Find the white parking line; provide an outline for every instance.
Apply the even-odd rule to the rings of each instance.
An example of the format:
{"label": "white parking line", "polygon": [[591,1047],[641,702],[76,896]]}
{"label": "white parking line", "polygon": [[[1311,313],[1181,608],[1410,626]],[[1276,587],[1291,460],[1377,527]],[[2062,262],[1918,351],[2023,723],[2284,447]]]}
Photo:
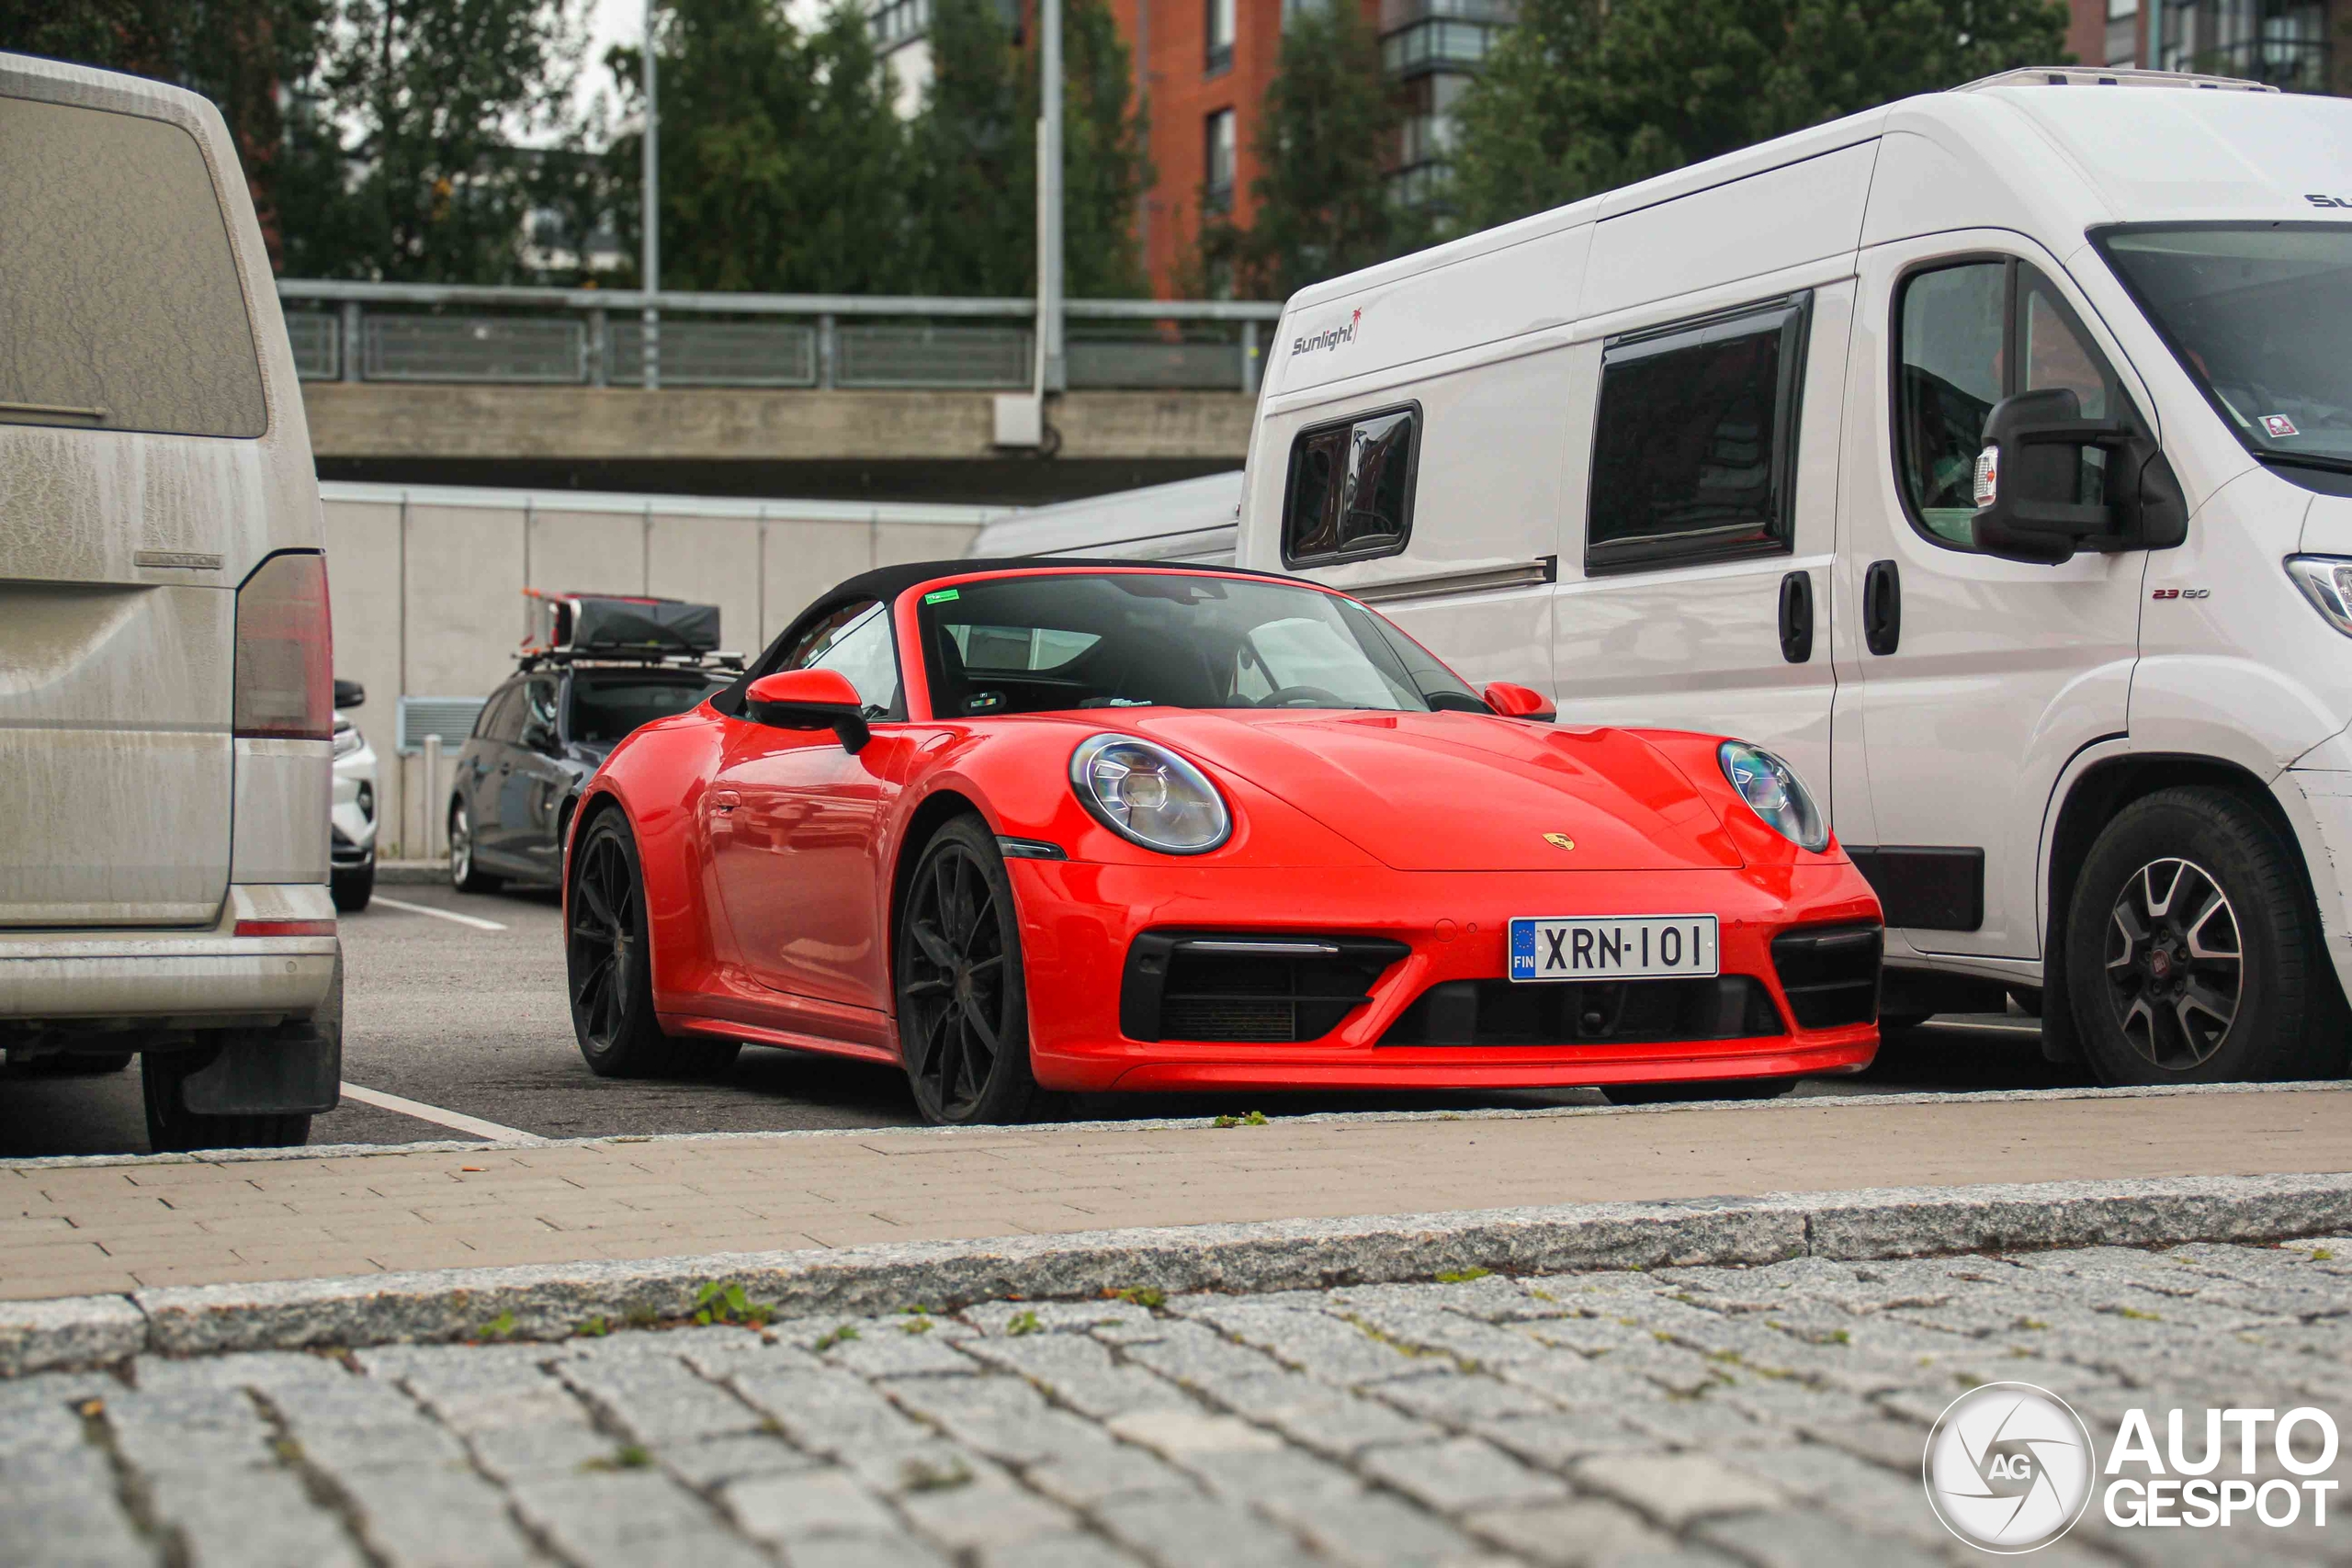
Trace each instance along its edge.
{"label": "white parking line", "polygon": [[504,931],[509,929],[505,924],[469,915],[401,900],[378,894],[372,902],[402,911],[434,917],[477,929],[490,931]]}
{"label": "white parking line", "polygon": [[546,1140],[526,1132],[401,1097],[345,1082],[340,1085],[343,1097],[383,1110],[394,1111],[500,1143],[539,1144]]}
{"label": "white parking line", "polygon": [[1932,1019],[1919,1027],[1975,1030],[2040,1035],[2043,1031],[2039,1023],[2019,1023],[1987,1021],[1973,1021],[1958,1019]]}

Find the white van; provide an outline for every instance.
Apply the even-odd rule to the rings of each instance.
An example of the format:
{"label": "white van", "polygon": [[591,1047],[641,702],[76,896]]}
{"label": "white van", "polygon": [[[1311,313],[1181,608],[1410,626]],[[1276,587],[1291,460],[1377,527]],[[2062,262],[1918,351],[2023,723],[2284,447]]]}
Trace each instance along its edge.
{"label": "white van", "polygon": [[338,1097],[342,1003],[340,953],[329,886],[332,682],[321,513],[304,411],[261,234],[232,140],[214,107],[192,94],[132,78],[0,53],[0,1042],[12,1064],[141,1065],[151,1145],[157,1149],[298,1142]]}
{"label": "white van", "polygon": [[2068,69],[2018,72],[1832,123],[1303,291],[1284,310],[1251,445],[1239,564],[1309,574],[1374,602],[1475,681],[1507,678],[1553,694],[1562,720],[1724,729],[1770,746],[1793,762],[1881,894],[1890,929],[1885,1022],[2044,996],[2044,1049],[2120,1084],[2340,1073],[2352,925],[2352,103],[2185,75]]}
{"label": "white van", "polygon": [[1237,516],[1243,491],[1243,473],[1239,469],[1011,513],[983,525],[965,554],[973,559],[1057,555],[1231,566],[1237,548]]}

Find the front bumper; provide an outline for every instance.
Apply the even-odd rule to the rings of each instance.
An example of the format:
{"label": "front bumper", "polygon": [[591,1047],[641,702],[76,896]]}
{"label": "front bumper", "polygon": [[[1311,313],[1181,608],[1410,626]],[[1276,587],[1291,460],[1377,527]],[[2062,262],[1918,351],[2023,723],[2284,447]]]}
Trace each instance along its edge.
{"label": "front bumper", "polygon": [[[1399,873],[1379,867],[1292,870],[1008,862],[1021,917],[1033,1067],[1041,1085],[1060,1090],[1136,1090],[1213,1087],[1348,1089],[1503,1089],[1778,1077],[1860,1071],[1875,1056],[1875,1022],[1811,1030],[1798,1027],[1770,955],[1771,938],[1793,926],[1878,920],[1876,898],[1850,864],[1827,861],[1769,873]],[[1766,988],[1786,1028],[1776,1035],[1672,1043],[1438,1046],[1379,1044],[1400,1013],[1433,984],[1504,976],[1509,920],[1516,917],[1674,915],[1715,913],[1722,973],[1752,976]],[[1128,948],[1139,932],[1159,928],[1379,936],[1411,949],[1371,987],[1371,998],[1320,1040],[1283,1043],[1136,1040],[1121,1032],[1119,1008]]]}
{"label": "front bumper", "polygon": [[262,1027],[313,1015],[330,999],[340,954],[339,936],[236,936],[238,920],[333,921],[334,909],[324,884],[233,885],[213,927],[154,931],[79,931],[0,934],[0,1020],[81,1024],[134,1022],[154,1028]]}

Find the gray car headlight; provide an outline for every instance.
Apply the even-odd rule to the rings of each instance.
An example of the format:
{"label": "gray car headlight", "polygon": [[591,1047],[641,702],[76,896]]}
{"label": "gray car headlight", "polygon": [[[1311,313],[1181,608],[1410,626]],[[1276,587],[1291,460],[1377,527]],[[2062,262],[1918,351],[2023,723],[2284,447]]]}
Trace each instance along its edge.
{"label": "gray car headlight", "polygon": [[1826,820],[1792,769],[1777,756],[1748,743],[1728,739],[1719,749],[1719,763],[1735,790],[1765,823],[1803,849],[1816,852],[1826,849],[1830,835]]}
{"label": "gray car headlight", "polygon": [[1078,747],[1069,763],[1071,783],[1078,798],[1099,821],[1129,840],[1148,849],[1172,854],[1198,854],[1223,845],[1231,831],[1231,814],[1213,784],[1198,767],[1163,746],[1131,736],[1106,732],[1091,737]]}

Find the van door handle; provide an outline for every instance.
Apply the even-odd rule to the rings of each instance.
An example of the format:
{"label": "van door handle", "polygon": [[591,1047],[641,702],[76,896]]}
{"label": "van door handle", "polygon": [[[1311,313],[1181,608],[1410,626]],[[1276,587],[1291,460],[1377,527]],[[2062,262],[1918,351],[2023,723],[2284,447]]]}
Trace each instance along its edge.
{"label": "van door handle", "polygon": [[1814,606],[1809,570],[1796,570],[1786,573],[1781,582],[1779,600],[1779,632],[1781,653],[1788,663],[1802,664],[1810,660],[1814,641]]}
{"label": "van door handle", "polygon": [[1898,564],[1893,558],[1872,562],[1867,570],[1863,584],[1862,616],[1866,646],[1871,653],[1882,656],[1894,654],[1900,640],[1902,610]]}

